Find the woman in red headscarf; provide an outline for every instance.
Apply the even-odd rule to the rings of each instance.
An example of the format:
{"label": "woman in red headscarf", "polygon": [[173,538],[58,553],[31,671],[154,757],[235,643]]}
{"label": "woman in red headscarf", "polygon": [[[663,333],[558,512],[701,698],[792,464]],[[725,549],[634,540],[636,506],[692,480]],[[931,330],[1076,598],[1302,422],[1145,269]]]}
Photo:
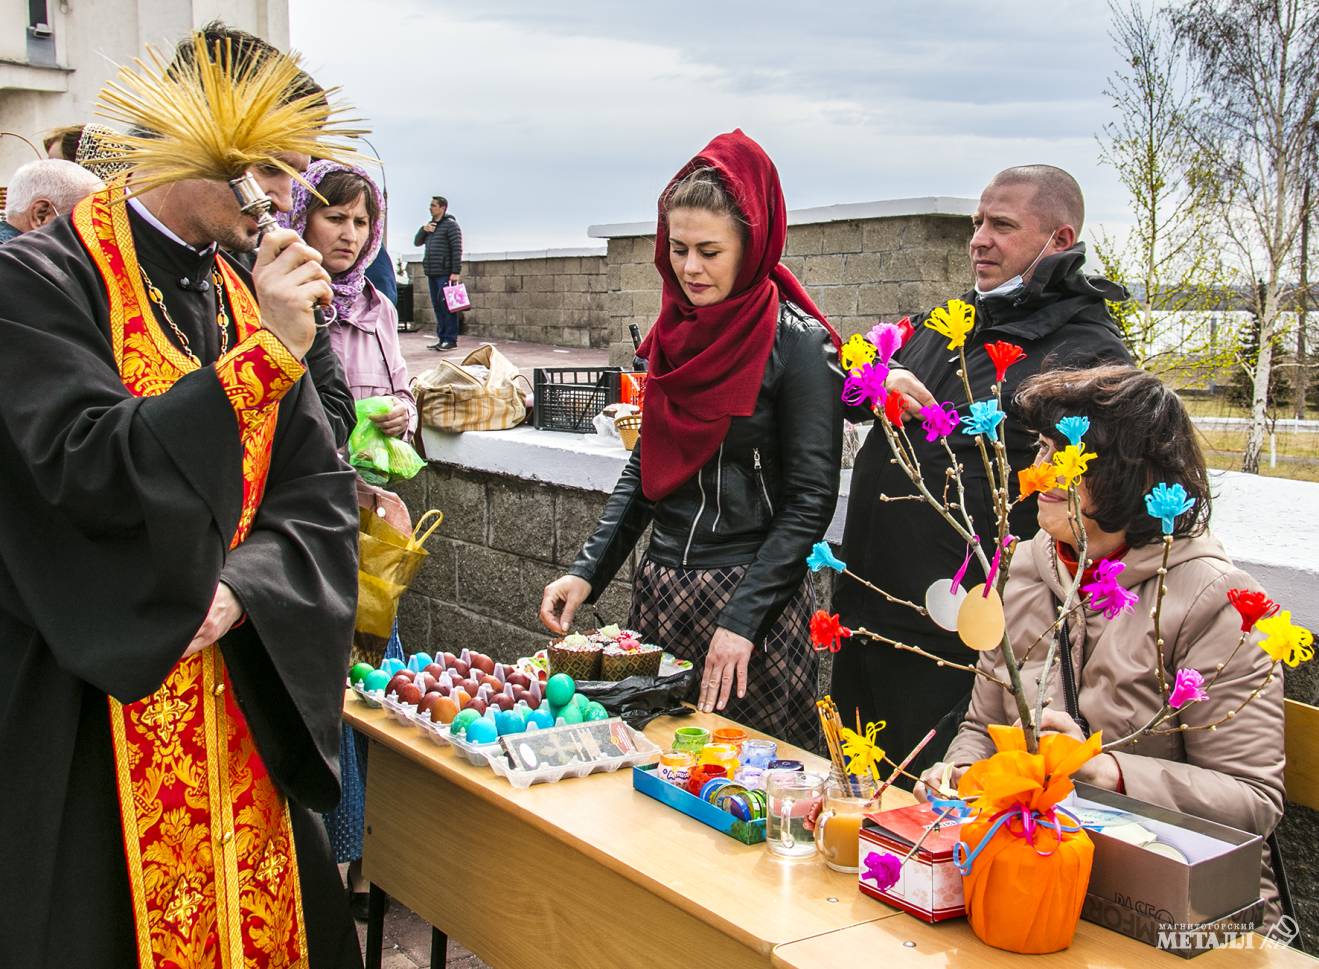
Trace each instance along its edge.
{"label": "woman in red headscarf", "polygon": [[636,572],[630,627],[704,669],[697,704],[804,747],[819,745],[815,708],[817,663],[807,627],[815,605],[804,559],[832,521],[838,491],[843,412],[837,336],[796,278],[780,262],[786,238],[786,207],[775,166],[762,149],[739,130],[719,136],[678,172],[659,199],[655,263],[663,283],[662,309],[639,352],[649,369],[640,441],[605,507],[601,521],[569,571],[545,588],[540,619],[554,632],[565,634],[578,607],[602,593],[649,524],[654,526],[649,546]]}

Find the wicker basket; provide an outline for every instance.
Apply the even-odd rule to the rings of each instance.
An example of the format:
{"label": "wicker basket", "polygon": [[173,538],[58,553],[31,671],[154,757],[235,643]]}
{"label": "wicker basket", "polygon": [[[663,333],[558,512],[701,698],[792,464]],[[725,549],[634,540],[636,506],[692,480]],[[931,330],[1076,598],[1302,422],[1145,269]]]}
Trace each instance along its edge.
{"label": "wicker basket", "polygon": [[640,650],[615,654],[603,653],[601,657],[601,671],[600,678],[606,681],[617,681],[634,675],[651,676],[658,676],[663,654],[662,649]]}
{"label": "wicker basket", "polygon": [[624,447],[629,451],[633,450],[639,438],[642,416],[638,414],[621,416],[615,419],[615,426],[618,431]]}
{"label": "wicker basket", "polygon": [[564,649],[551,644],[547,649],[551,674],[565,673],[577,681],[596,680],[600,677],[602,646],[593,643],[591,649]]}

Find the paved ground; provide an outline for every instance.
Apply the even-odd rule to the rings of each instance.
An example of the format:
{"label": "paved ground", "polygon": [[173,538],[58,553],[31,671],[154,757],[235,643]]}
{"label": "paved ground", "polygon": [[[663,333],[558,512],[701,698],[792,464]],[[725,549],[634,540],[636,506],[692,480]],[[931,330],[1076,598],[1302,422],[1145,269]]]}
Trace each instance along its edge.
{"label": "paved ground", "polygon": [[[382,969],[428,969],[430,962],[431,927],[419,917],[392,900],[385,919]],[[470,951],[450,940],[447,952],[447,969],[490,969]],[[365,924],[358,923],[359,942],[365,947]]]}
{"label": "paved ground", "polygon": [[457,350],[441,352],[428,350],[428,345],[435,342],[433,332],[399,333],[401,347],[411,375],[415,375],[434,366],[441,358],[459,362],[475,348],[485,342],[492,342],[531,379],[535,367],[599,367],[608,365],[608,351],[604,349],[558,347],[514,341],[488,340],[465,336],[461,337]]}

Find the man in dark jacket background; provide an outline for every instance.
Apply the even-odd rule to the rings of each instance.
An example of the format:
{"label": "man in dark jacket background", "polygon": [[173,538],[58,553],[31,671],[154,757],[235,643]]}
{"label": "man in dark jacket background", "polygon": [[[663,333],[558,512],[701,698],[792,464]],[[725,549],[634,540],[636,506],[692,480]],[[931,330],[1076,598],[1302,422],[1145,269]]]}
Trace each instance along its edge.
{"label": "man in dark jacket background", "polygon": [[458,316],[449,311],[442,291],[444,287],[459,282],[462,262],[462,234],[456,219],[447,212],[448,201],[442,196],[434,196],[430,203],[431,221],[421,227],[414,238],[414,245],[424,245],[423,271],[427,277],[430,296],[437,322],[437,342],[429,347],[434,350],[448,350],[456,347],[458,335]]}
{"label": "man in dark jacket background", "polygon": [[[1034,463],[1036,433],[1017,421],[1011,403],[1020,381],[1044,369],[1089,366],[1101,361],[1131,362],[1105,301],[1127,298],[1123,288],[1105,279],[1082,275],[1085,245],[1077,241],[1084,219],[1084,198],[1072,175],[1052,166],[1032,165],[1000,171],[981,194],[969,247],[976,288],[961,298],[975,305],[975,325],[966,342],[967,375],[976,401],[991,398],[995,372],[984,345],[1001,339],[1021,346],[1027,357],[1008,371],[1002,391],[1012,496],[1016,497],[1016,472]],[[876,427],[867,437],[854,465],[842,555],[850,570],[899,599],[922,604],[932,583],[949,584],[962,563],[968,549],[944,520],[923,502],[880,499],[916,494],[912,483],[894,462],[883,430]],[[913,766],[913,773],[937,759],[955,731],[971,689],[973,674],[936,666],[931,660],[861,637],[848,639],[833,664],[831,692],[848,724],[859,709],[863,722],[887,720],[880,742],[897,760],[907,753],[936,724],[942,734]],[[839,577],[833,602],[845,627],[862,626],[959,662],[973,664],[977,657],[958,638],[907,606],[893,604],[847,577]],[[920,325],[897,355],[886,385],[906,395],[908,423],[928,403],[954,402],[962,414],[968,413],[956,355],[938,333]],[[958,431],[946,439],[963,468],[967,508],[991,558],[996,528],[991,495],[974,438]],[[908,433],[931,493],[943,495],[948,458],[941,445],[909,426]],[[1012,509],[1010,533],[1024,539],[1038,531],[1034,496]],[[969,588],[985,580],[974,561],[962,585]]]}

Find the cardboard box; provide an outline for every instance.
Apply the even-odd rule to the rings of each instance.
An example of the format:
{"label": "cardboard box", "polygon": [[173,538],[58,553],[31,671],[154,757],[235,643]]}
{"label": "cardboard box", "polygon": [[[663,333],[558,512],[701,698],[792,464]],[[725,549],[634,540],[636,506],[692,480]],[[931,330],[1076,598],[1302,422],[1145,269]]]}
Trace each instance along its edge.
{"label": "cardboard box", "polygon": [[[1261,836],[1083,784],[1076,784],[1076,797],[1062,805],[1086,821],[1096,850],[1083,918],[1147,943],[1188,957],[1215,945],[1209,938],[1216,935],[1220,946],[1232,931],[1248,932],[1260,922],[1259,889],[1263,847]],[[1136,825],[1173,850],[1162,855],[1131,840],[1129,824]],[[1089,825],[1093,820],[1108,821],[1101,828]],[[1206,940],[1204,947],[1196,947],[1196,939]]]}
{"label": "cardboard box", "polygon": [[902,859],[937,820],[937,816],[926,802],[868,815],[860,832],[859,857],[860,861],[859,888],[862,893],[896,907],[929,924],[965,915],[961,876],[952,860],[953,847],[959,840],[962,822],[954,819],[940,823],[938,829],[929,834],[918,851],[903,867],[898,882],[883,891],[866,878],[867,856],[872,852],[887,853]]}

